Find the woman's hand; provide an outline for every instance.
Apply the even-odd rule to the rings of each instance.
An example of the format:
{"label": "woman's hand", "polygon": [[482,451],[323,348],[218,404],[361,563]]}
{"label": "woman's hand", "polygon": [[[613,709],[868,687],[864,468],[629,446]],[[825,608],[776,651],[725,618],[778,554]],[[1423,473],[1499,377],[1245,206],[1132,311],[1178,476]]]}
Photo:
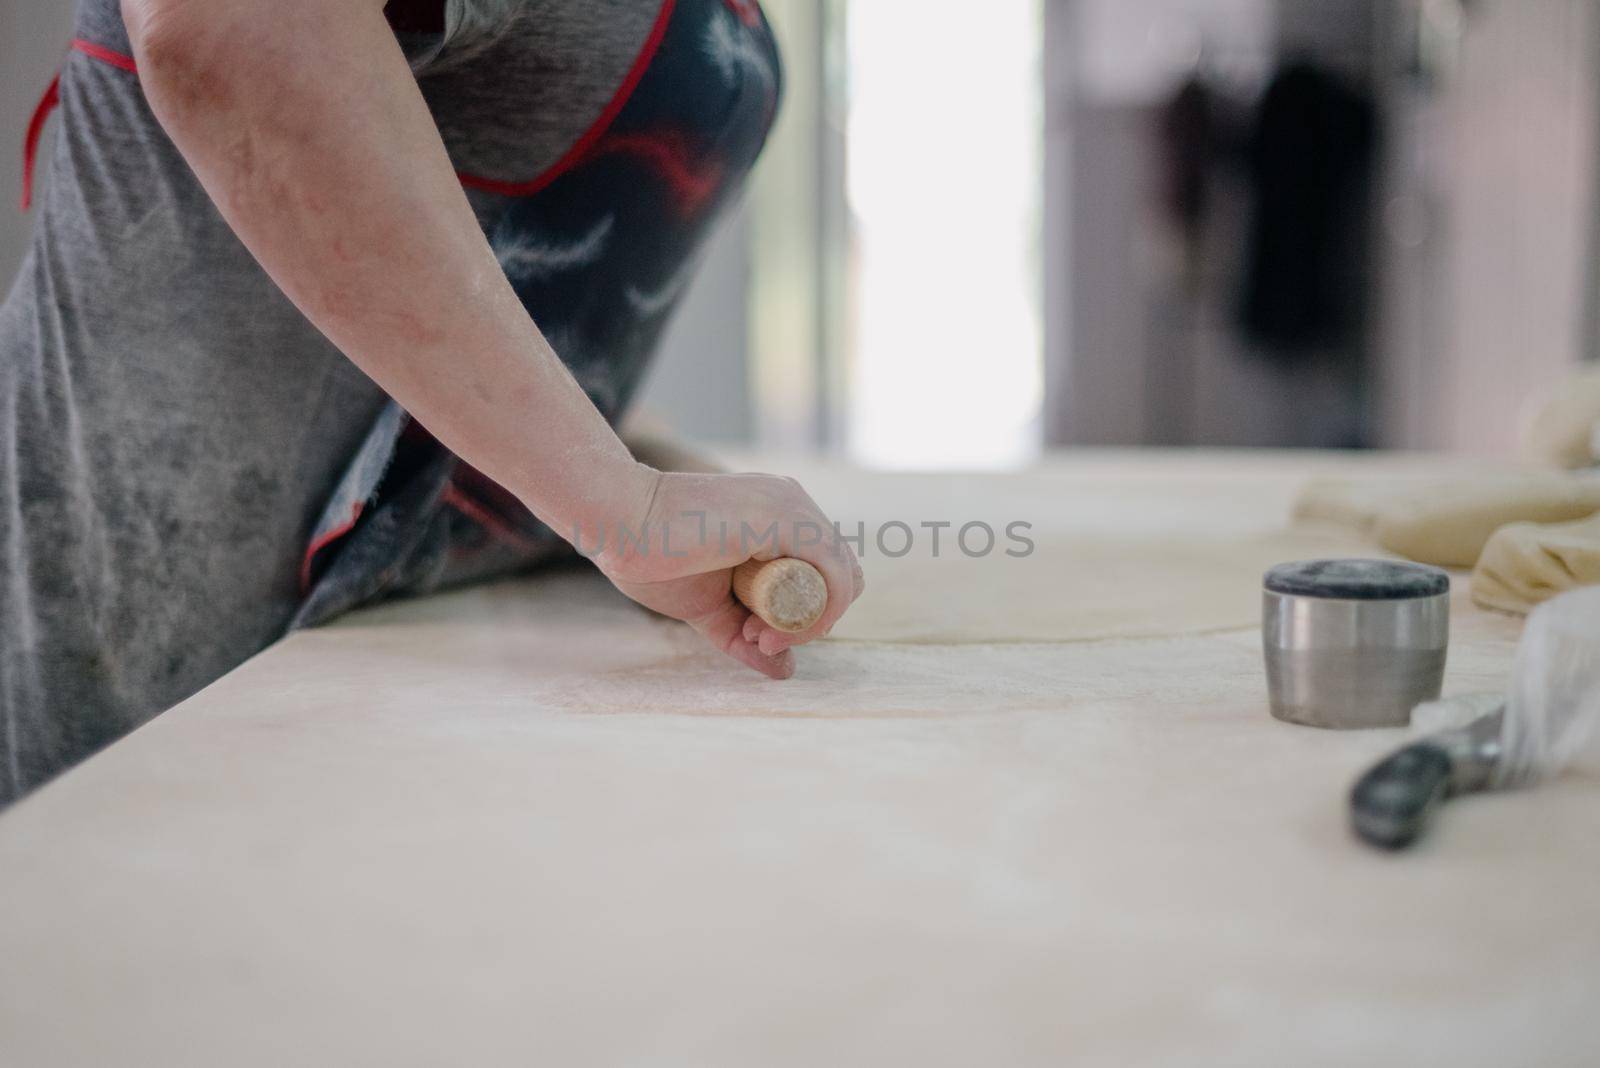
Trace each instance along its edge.
{"label": "woman's hand", "polygon": [[[653,491],[639,521],[605,530],[603,541],[583,539],[579,546],[623,592],[646,607],[689,624],[715,646],[745,664],[773,678],[787,678],[795,672],[791,647],[825,636],[864,588],[864,576],[855,555],[817,505],[793,479],[767,475],[657,473]],[[769,627],[734,598],[731,588],[731,569],[750,559],[767,560],[782,557],[800,558],[818,568],[829,590],[826,610],[816,625],[800,634],[786,634]]]}

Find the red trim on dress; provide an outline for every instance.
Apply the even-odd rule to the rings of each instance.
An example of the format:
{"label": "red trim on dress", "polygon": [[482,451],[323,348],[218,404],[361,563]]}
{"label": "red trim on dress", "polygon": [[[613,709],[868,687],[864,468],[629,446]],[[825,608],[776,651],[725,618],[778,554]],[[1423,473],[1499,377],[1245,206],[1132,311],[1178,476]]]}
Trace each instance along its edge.
{"label": "red trim on dress", "polygon": [[481,504],[455,483],[448,483],[441,495],[441,503],[453,508],[476,523],[491,535],[523,551],[529,551],[539,547],[536,543],[522,536],[501,518]]}
{"label": "red trim on dress", "polygon": [[535,178],[521,182],[510,182],[459,172],[458,177],[462,185],[468,188],[506,196],[529,196],[544,189],[582,160],[606,133],[624,108],[643,78],[664,38],[677,0],[664,0],[655,25],[616,94],[596,121],[562,157]]}
{"label": "red trim on dress", "polygon": [[658,133],[623,134],[608,139],[602,150],[603,155],[618,154],[635,158],[656,171],[671,191],[682,214],[688,217],[696,214],[723,184],[724,166],[714,157],[701,164],[689,144],[675,130]]}
{"label": "red trim on dress", "polygon": [[[37,151],[45,123],[60,102],[60,76],[59,71],[41,98],[31,118],[25,135],[23,159],[23,176],[21,198],[21,207],[24,212],[31,208]],[[70,49],[128,72],[137,73],[136,61],[132,57],[76,37],[70,43]]]}
{"label": "red trim on dress", "polygon": [[74,38],[70,44],[72,49],[92,58],[131,73],[137,73],[137,66],[134,58],[81,38]]}
{"label": "red trim on dress", "polygon": [[353,529],[364,510],[365,501],[358,501],[352,507],[350,515],[345,521],[316,537],[307,548],[303,556],[300,574],[300,585],[302,594],[309,592],[311,585],[311,571],[314,559],[319,552],[347,534]]}
{"label": "red trim on dress", "polygon": [[25,136],[22,166],[21,210],[27,212],[32,205],[33,181],[37,151],[45,124],[50,114],[59,104],[60,77],[58,73],[53,79],[38,103],[28,125]]}
{"label": "red trim on dress", "polygon": [[724,0],[725,5],[748,27],[754,27],[758,25],[761,18],[759,5],[757,0]]}
{"label": "red trim on dress", "polygon": [[[571,169],[592,151],[620,114],[641,82],[663,41],[676,5],[676,0],[664,0],[649,35],[616,93],[597,119],[557,161],[533,179],[519,182],[505,181],[458,171],[458,179],[464,187],[506,196],[527,196],[541,191]],[[137,65],[134,58],[78,37],[71,42],[72,49],[89,57],[125,71],[137,74]],[[54,82],[35,115],[35,124],[42,128],[44,118],[58,101]],[[31,153],[25,166],[24,205],[31,199]],[[37,139],[35,129],[30,124],[29,145],[33,146]]]}

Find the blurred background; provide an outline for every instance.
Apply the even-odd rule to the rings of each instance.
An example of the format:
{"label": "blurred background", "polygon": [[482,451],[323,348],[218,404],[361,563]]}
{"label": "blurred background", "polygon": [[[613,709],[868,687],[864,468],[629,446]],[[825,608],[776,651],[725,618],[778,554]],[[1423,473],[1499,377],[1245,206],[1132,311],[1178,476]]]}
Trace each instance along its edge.
{"label": "blurred background", "polygon": [[[656,418],[692,440],[775,449],[820,450],[878,467],[1010,467],[1055,446],[1110,445],[1403,448],[1514,455],[1529,411],[1600,346],[1600,0],[908,0],[763,0],[786,50],[786,108],[744,204],[725,223],[651,377],[643,403]],[[65,0],[2,0],[0,17],[0,170],[19,175],[22,132],[71,35]],[[31,219],[0,210],[0,275],[9,278],[23,252]]]}

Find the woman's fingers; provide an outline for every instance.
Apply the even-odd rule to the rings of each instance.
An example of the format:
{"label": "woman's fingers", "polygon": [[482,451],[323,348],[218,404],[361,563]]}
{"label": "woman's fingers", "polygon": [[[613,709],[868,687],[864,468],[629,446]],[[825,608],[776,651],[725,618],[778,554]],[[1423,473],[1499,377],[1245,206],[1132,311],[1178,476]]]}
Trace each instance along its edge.
{"label": "woman's fingers", "polygon": [[743,626],[743,636],[746,641],[756,647],[766,657],[775,657],[785,652],[795,644],[795,636],[776,630],[753,613],[750,613]]}
{"label": "woman's fingers", "polygon": [[743,636],[746,641],[757,647],[762,654],[769,657],[778,656],[796,644],[797,635],[777,630],[751,612],[743,625]]}
{"label": "woman's fingers", "polygon": [[774,679],[786,679],[794,675],[795,665],[792,652],[782,650],[773,655],[764,654],[757,642],[747,638],[745,628],[752,614],[732,598],[730,594],[725,604],[708,614],[690,622],[691,626],[714,646],[745,665]]}
{"label": "woman's fingers", "polygon": [[770,630],[759,617],[751,612],[745,621],[742,632],[746,641],[756,643],[762,635],[763,631]]}
{"label": "woman's fingers", "polygon": [[794,653],[787,650],[772,656],[765,655],[757,646],[740,640],[725,651],[736,660],[772,679],[785,681],[794,675],[796,668]]}
{"label": "woman's fingers", "polygon": [[793,637],[766,626],[758,636],[756,644],[762,653],[770,657],[779,655],[791,648],[794,643]]}

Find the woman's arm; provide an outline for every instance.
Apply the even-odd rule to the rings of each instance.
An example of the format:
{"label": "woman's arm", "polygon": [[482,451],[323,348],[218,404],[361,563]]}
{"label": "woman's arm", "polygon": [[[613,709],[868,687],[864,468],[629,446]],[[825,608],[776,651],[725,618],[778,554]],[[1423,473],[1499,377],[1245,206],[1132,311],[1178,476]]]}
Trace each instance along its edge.
{"label": "woman's arm", "polygon": [[524,500],[530,509],[563,534],[642,519],[655,473],[636,463],[545,341],[513,292],[481,231],[378,0],[122,0],[146,98],[228,223],[284,292],[326,336],[446,445]]}
{"label": "woman's arm", "polygon": [[[830,534],[815,542],[805,532],[828,521],[795,482],[763,476],[662,474],[634,459],[557,358],[513,292],[483,235],[378,0],[121,0],[144,91],[160,122],[239,238],[309,320],[444,444],[513,493],[559,534],[607,546],[596,562],[630,596],[687,622],[717,647],[758,670],[781,678],[794,670],[788,647],[824,634],[861,591],[860,571],[850,550]],[[728,570],[755,554],[797,556],[818,566],[829,586],[829,608],[813,631],[792,637],[771,632],[731,597]],[[777,542],[750,549],[688,538],[685,527],[723,524],[781,531]],[[649,527],[655,550],[619,545],[618,532]]]}

